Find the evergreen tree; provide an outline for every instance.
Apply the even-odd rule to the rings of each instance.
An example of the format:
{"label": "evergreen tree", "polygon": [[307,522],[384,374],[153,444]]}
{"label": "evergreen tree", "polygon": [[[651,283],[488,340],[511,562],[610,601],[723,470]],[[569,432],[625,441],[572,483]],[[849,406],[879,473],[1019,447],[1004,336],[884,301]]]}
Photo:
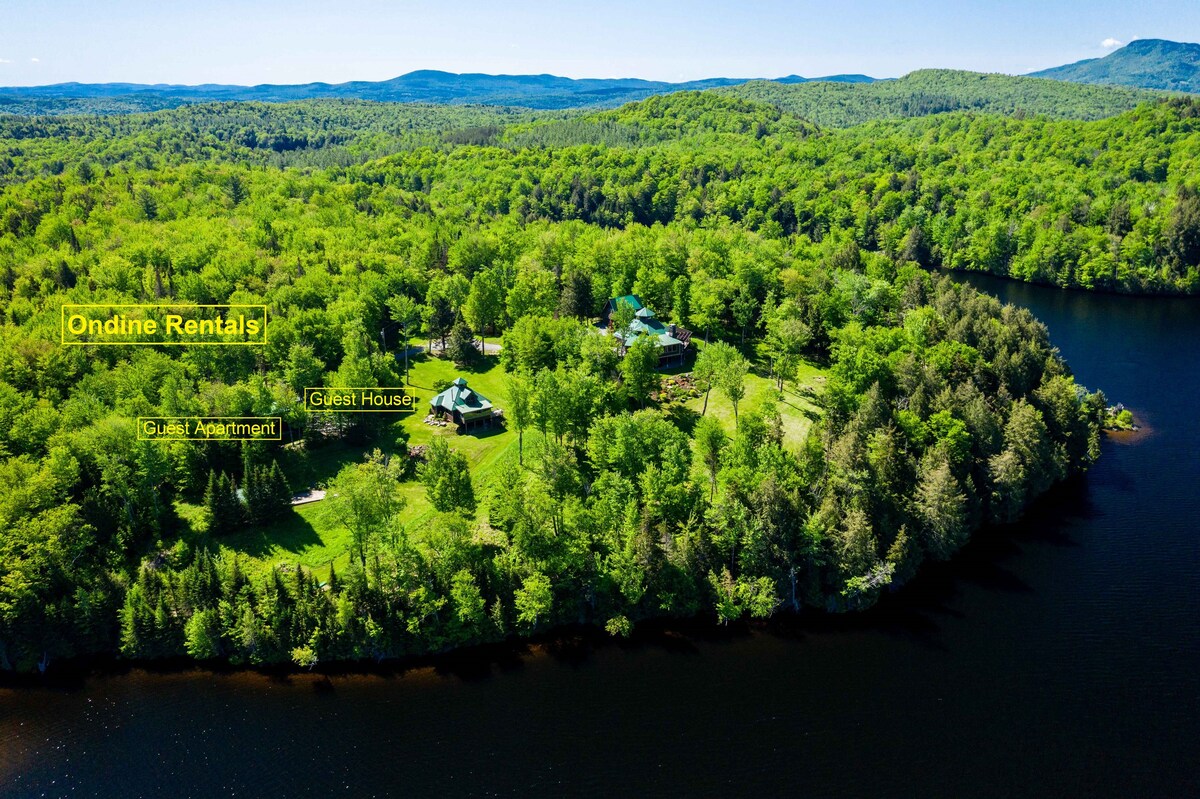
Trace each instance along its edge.
{"label": "evergreen tree", "polygon": [[440,340],[443,352],[447,345],[446,338],[455,323],[455,311],[448,298],[441,294],[435,292],[432,285],[425,306],[425,322],[431,340],[436,339]]}
{"label": "evergreen tree", "polygon": [[572,270],[567,275],[563,282],[558,308],[558,312],[560,316],[572,317],[586,319],[593,316],[592,307],[592,282],[590,277],[587,273],[580,270]]}
{"label": "evergreen tree", "polygon": [[218,476],[211,471],[204,499],[209,533],[217,535],[235,530],[243,524],[246,518],[245,510],[238,496],[236,483],[223,472]]}
{"label": "evergreen tree", "polygon": [[237,206],[245,200],[247,196],[247,191],[239,174],[235,173],[230,176],[226,189],[231,205]]}
{"label": "evergreen tree", "polygon": [[261,468],[252,463],[248,457],[243,460],[242,497],[245,517],[249,525],[258,526],[264,524],[268,516],[261,477]]}
{"label": "evergreen tree", "polygon": [[271,515],[277,516],[286,513],[291,508],[292,491],[277,461],[273,461],[265,479],[267,487],[265,494]]}
{"label": "evergreen tree", "polygon": [[926,535],[925,540],[926,551],[935,559],[946,559],[964,543],[968,531],[967,520],[966,498],[947,461],[930,457],[922,463],[917,491],[916,511],[923,523]]}
{"label": "evergreen tree", "polygon": [[215,532],[221,520],[221,505],[218,492],[219,488],[218,478],[214,470],[210,470],[206,488],[203,499],[203,504],[210,532]]}
{"label": "evergreen tree", "polygon": [[464,322],[459,321],[450,332],[449,340],[446,345],[445,354],[458,366],[465,366],[475,361],[479,353],[475,346],[474,337],[469,327]]}

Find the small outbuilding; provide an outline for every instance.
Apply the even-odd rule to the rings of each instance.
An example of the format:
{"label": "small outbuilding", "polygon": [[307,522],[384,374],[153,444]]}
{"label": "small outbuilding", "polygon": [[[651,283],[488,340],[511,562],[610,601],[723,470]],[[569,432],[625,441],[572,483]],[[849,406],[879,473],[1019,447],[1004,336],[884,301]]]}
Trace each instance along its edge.
{"label": "small outbuilding", "polygon": [[452,421],[462,428],[469,428],[480,425],[490,425],[498,413],[493,408],[491,401],[468,386],[467,381],[459,376],[446,390],[433,397],[430,402],[431,414],[436,417]]}

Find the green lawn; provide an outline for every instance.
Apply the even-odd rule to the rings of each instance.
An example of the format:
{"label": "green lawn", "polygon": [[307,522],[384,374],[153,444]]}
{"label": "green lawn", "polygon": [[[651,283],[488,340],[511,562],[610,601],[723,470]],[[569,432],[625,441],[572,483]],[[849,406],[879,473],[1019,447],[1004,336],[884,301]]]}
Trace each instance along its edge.
{"label": "green lawn", "polygon": [[[494,469],[510,452],[515,459],[516,431],[500,428],[458,435],[454,426],[434,427],[424,424],[435,381],[450,381],[460,376],[499,408],[506,407],[507,395],[504,372],[495,356],[463,371],[447,361],[422,355],[411,360],[410,388],[416,399],[417,410],[401,417],[392,427],[408,432],[408,446],[427,444],[436,436],[448,438],[451,447],[468,457],[476,491],[480,498]],[[250,568],[293,563],[324,571],[333,562],[340,570],[349,564],[350,533],[335,515],[331,503],[320,501],[294,507],[286,517],[267,527],[243,530],[218,538],[220,549],[240,553],[251,560]],[[395,452],[396,433],[385,434],[372,444],[334,443],[310,449],[288,448],[280,462],[294,491],[299,492],[326,485],[344,465],[357,461],[376,446],[387,453]],[[435,515],[422,486],[414,477],[401,486],[407,505],[401,517],[408,533],[419,537],[423,527]],[[176,508],[195,538],[202,536],[202,514],[199,505],[178,502]]]}
{"label": "green lawn", "polygon": [[464,454],[471,463],[473,476],[477,469],[487,470],[499,460],[508,449],[515,448],[516,432],[508,428],[474,431],[465,435],[458,435],[453,425],[441,428],[432,427],[423,423],[430,399],[434,396],[434,381],[449,382],[460,376],[467,380],[469,387],[486,397],[498,408],[506,408],[508,401],[506,374],[495,356],[489,356],[485,361],[472,369],[460,370],[451,362],[425,356],[419,356],[411,361],[410,388],[417,401],[417,410],[403,418],[400,424],[409,433],[409,446],[427,444],[436,436],[448,438],[451,447]]}
{"label": "green lawn", "polygon": [[[768,376],[754,371],[746,376],[746,395],[739,404],[738,415],[759,409],[771,401],[775,401],[781,416],[785,447],[795,451],[801,447],[813,422],[821,416],[816,400],[824,387],[825,375],[823,369],[804,361],[800,366],[796,380],[786,382],[781,398],[777,388],[777,383]],[[718,390],[714,389],[709,395],[706,415],[715,417],[722,422],[728,433],[732,435],[736,427],[732,403]],[[698,415],[704,406],[704,397],[688,399],[684,405]]]}
{"label": "green lawn", "polygon": [[[378,441],[369,445],[337,442],[306,451],[301,447],[287,448],[280,462],[295,492],[324,486],[346,465],[358,460],[377,446],[386,453],[395,453],[399,430],[408,433],[408,446],[427,444],[435,437],[447,437],[452,448],[467,456],[482,516],[488,482],[498,466],[515,462],[517,446],[516,430],[499,428],[459,436],[454,426],[434,427],[424,423],[436,381],[448,382],[460,376],[499,408],[506,408],[508,398],[505,372],[494,355],[472,368],[461,370],[448,361],[421,355],[411,361],[410,388],[417,401],[417,411],[400,417]],[[239,553],[249,559],[247,569],[256,570],[279,564],[299,564],[323,574],[331,563],[343,570],[349,563],[350,533],[333,512],[333,504],[320,501],[294,507],[284,518],[267,527],[244,530],[217,538],[220,549]],[[781,399],[772,380],[755,372],[747,376],[747,391],[738,413],[753,411],[774,399],[783,419],[784,445],[798,450],[820,410],[814,400],[824,386],[824,372],[805,362],[795,383],[787,383]],[[403,483],[402,492],[408,502],[401,518],[409,535],[420,539],[425,525],[435,516],[421,484],[414,478]],[[693,426],[703,405],[703,397],[665,405],[662,409],[686,430]],[[176,509],[193,539],[205,537],[200,506],[177,501]],[[716,390],[709,397],[707,415],[720,419],[731,434],[735,428],[732,404]]]}

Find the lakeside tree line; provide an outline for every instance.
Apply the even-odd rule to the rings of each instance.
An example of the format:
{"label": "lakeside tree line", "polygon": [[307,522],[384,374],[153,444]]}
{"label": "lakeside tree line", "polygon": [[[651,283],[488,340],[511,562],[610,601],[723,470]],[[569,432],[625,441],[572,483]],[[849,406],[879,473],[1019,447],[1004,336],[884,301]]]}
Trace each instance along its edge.
{"label": "lakeside tree line", "polygon": [[[948,558],[982,522],[1012,520],[1032,498],[1095,459],[1103,398],[1079,388],[1034,318],[924,269],[1009,246],[1005,269],[1043,256],[1020,241],[1088,241],[1122,198],[1129,214],[1123,236],[1163,255],[1151,268],[1131,267],[1128,288],[1186,290],[1196,282],[1184,167],[1194,155],[1195,105],[1146,106],[1120,119],[1086,124],[955,116],[827,134],[771,108],[683,93],[594,119],[636,131],[636,144],[538,146],[534,139],[571,120],[480,134],[498,143],[425,146],[353,167],[275,169],[258,162],[173,159],[134,134],[128,155],[103,162],[75,155],[98,145],[65,137],[41,142],[68,166],[11,183],[0,190],[0,486],[0,666],[26,669],[68,655],[118,650],[130,657],[218,657],[241,663],[312,662],[423,653],[581,620],[622,635],[640,618],[708,613],[725,622],[788,608],[858,609],[910,578],[922,560]],[[421,466],[372,455],[343,478],[355,545],[350,567],[334,573],[297,567],[256,569],[188,534],[174,502],[182,497],[235,525],[282,507],[284,445],[137,441],[136,416],[282,416],[294,437],[316,447],[329,434],[370,442],[390,433],[376,418],[331,432],[309,422],[300,399],[304,386],[398,385],[404,365],[393,352],[405,339],[452,340],[456,332],[501,339],[521,438],[519,461],[488,484],[473,482],[461,456],[435,447]],[[784,385],[801,357],[829,366],[822,417],[799,452],[784,447],[778,410],[741,411],[732,436],[707,416],[672,413],[652,401],[657,375],[644,351],[620,359],[586,329],[610,297],[633,293],[704,340],[697,379],[736,404],[740,377],[752,368]],[[265,348],[58,347],[62,302],[266,303],[272,330]],[[423,536],[410,536],[395,489],[415,470],[439,515]],[[1074,183],[1077,152],[1108,141],[1090,163],[1123,170],[1124,180]],[[998,218],[1033,226],[1006,246]],[[1161,162],[1152,137],[1114,132],[1147,129],[1171,144]]]}
{"label": "lakeside tree line", "polygon": [[[800,453],[784,448],[777,410],[743,413],[732,436],[707,415],[683,425],[657,408],[637,409],[577,352],[555,366],[516,371],[536,402],[560,403],[531,428],[522,467],[503,469],[491,484],[473,487],[465,461],[438,439],[420,475],[439,514],[420,539],[410,538],[401,518],[397,459],[374,454],[335,483],[356,543],[351,565],[341,572],[282,566],[252,577],[238,555],[176,545],[131,569],[119,616],[120,650],[128,656],[226,658],[238,663],[315,662],[421,654],[543,630],[561,623],[591,623],[621,635],[647,616],[713,614],[721,623],[807,607],[841,611],[868,607],[885,589],[908,581],[925,559],[947,559],[983,521],[1008,522],[1049,485],[1087,467],[1098,454],[1103,396],[1081,392],[1047,342],[1044,327],[1027,314],[949,281],[910,268],[883,284],[875,324],[849,318],[831,338],[831,374],[824,419]],[[472,521],[479,499],[487,504],[486,522]]]}

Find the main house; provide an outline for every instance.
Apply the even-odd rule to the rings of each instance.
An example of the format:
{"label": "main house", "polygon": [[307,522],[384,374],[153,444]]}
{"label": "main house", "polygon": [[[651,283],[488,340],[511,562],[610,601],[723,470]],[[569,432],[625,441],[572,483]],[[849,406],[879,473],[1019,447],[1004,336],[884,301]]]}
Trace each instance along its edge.
{"label": "main house", "polygon": [[490,400],[469,387],[465,379],[459,376],[448,388],[435,396],[430,401],[431,415],[452,421],[461,428],[468,429],[474,426],[489,425],[499,417],[500,412],[494,409]]}
{"label": "main house", "polygon": [[[682,365],[690,344],[691,332],[673,323],[665,324],[657,318],[654,312],[645,306],[637,295],[626,295],[608,300],[600,322],[600,327],[620,342],[620,355],[624,355],[630,344],[640,336],[651,336],[659,351],[659,367]],[[629,306],[633,312],[633,320],[626,330],[615,330],[615,317],[622,304]]]}

